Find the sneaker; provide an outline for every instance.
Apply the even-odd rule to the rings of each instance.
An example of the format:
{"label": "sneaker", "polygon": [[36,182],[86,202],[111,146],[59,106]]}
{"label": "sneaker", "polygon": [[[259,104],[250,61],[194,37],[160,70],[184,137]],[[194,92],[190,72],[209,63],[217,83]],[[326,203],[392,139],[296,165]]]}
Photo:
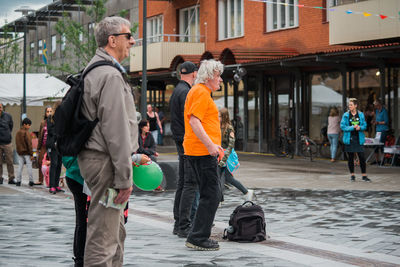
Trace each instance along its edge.
{"label": "sneaker", "polygon": [[9,178],[8,184],[16,184],[15,180],[13,179],[10,180]]}
{"label": "sneaker", "polygon": [[0,184],[3,184],[3,178],[1,176],[0,180]]}
{"label": "sneaker", "polygon": [[355,182],[355,176],[353,174],[351,177],[351,182]]}
{"label": "sneaker", "polygon": [[218,242],[210,239],[200,242],[195,242],[191,240],[187,239],[185,244],[186,246],[186,247],[201,251],[214,251],[219,250],[219,246]]}
{"label": "sneaker", "polygon": [[16,186],[21,186],[21,182],[16,182],[16,184],[15,182]]}
{"label": "sneaker", "polygon": [[367,182],[371,182],[371,181],[367,176],[363,176],[362,179],[363,181]]}
{"label": "sneaker", "polygon": [[254,190],[250,189],[248,191],[244,196],[246,201],[252,201],[255,195],[254,192]]}
{"label": "sneaker", "polygon": [[61,186],[60,188],[59,186],[54,189],[58,192],[65,192],[62,188],[61,190]]}
{"label": "sneaker", "polygon": [[56,194],[56,188],[55,187],[51,187],[49,190],[50,193],[52,194]]}
{"label": "sneaker", "polygon": [[30,185],[31,187],[35,185],[36,184],[32,181],[30,181],[29,183],[29,187]]}

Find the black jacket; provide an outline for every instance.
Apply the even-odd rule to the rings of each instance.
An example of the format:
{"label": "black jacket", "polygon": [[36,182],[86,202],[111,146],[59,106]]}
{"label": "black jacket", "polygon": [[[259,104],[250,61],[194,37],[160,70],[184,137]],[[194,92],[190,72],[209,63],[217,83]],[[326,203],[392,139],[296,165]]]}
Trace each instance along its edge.
{"label": "black jacket", "polygon": [[191,87],[187,82],[181,80],[176,86],[171,97],[169,102],[171,117],[171,129],[173,136],[174,140],[182,142],[184,137],[185,132],[184,115],[184,107],[187,95]]}
{"label": "black jacket", "polygon": [[9,114],[3,111],[0,116],[0,145],[4,145],[9,144],[11,143],[12,137],[11,135],[13,127],[13,123],[12,116]]}
{"label": "black jacket", "polygon": [[138,139],[139,147],[136,153],[142,154],[146,154],[144,155],[150,156],[154,155],[156,152],[156,146],[155,141],[151,133],[148,133],[144,141],[144,143],[141,135],[140,133]]}
{"label": "black jacket", "polygon": [[55,123],[51,122],[52,115],[47,118],[47,133],[46,148],[49,149],[55,149],[55,142],[56,140],[54,124]]}

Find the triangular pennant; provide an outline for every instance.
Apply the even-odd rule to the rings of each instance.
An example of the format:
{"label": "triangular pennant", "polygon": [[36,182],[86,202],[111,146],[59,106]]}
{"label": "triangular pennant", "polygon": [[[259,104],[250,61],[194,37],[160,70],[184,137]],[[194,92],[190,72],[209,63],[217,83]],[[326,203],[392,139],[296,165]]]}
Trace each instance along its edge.
{"label": "triangular pennant", "polygon": [[299,7],[304,7],[304,5],[300,4],[296,5]]}
{"label": "triangular pennant", "polygon": [[387,17],[387,16],[380,14],[382,15],[379,15],[381,19],[386,19]]}
{"label": "triangular pennant", "polygon": [[367,17],[371,16],[371,14],[366,12],[363,12],[363,14],[366,18]]}
{"label": "triangular pennant", "polygon": [[348,14],[352,14],[354,12],[350,10],[347,10],[346,13]]}

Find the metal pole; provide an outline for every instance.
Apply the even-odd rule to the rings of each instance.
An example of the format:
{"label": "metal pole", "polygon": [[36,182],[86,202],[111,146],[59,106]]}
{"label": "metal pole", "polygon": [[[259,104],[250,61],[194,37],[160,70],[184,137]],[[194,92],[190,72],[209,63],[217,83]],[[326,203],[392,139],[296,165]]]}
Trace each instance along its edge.
{"label": "metal pole", "polygon": [[143,0],[143,24],[142,29],[143,27],[142,46],[142,76],[141,97],[141,103],[140,108],[142,116],[142,118],[146,118],[147,95],[147,18],[146,20],[147,14],[147,0]]}
{"label": "metal pole", "polygon": [[23,106],[22,110],[22,114],[21,119],[24,114],[26,114],[26,51],[27,27],[26,20],[24,23],[24,41],[23,60],[23,101],[22,106]]}

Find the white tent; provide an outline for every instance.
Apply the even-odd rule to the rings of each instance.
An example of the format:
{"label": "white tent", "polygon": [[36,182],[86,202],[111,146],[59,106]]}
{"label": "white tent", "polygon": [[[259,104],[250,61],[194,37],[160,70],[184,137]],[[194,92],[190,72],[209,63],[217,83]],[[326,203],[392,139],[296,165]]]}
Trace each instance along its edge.
{"label": "white tent", "polygon": [[[32,74],[26,74],[26,102],[28,106],[42,106],[44,100],[48,100],[54,98],[62,98],[68,90],[70,86],[55,77],[45,73],[36,73]],[[0,74],[0,103],[14,105],[14,104],[19,105],[22,103],[23,93],[23,74],[17,73],[19,74]]]}

